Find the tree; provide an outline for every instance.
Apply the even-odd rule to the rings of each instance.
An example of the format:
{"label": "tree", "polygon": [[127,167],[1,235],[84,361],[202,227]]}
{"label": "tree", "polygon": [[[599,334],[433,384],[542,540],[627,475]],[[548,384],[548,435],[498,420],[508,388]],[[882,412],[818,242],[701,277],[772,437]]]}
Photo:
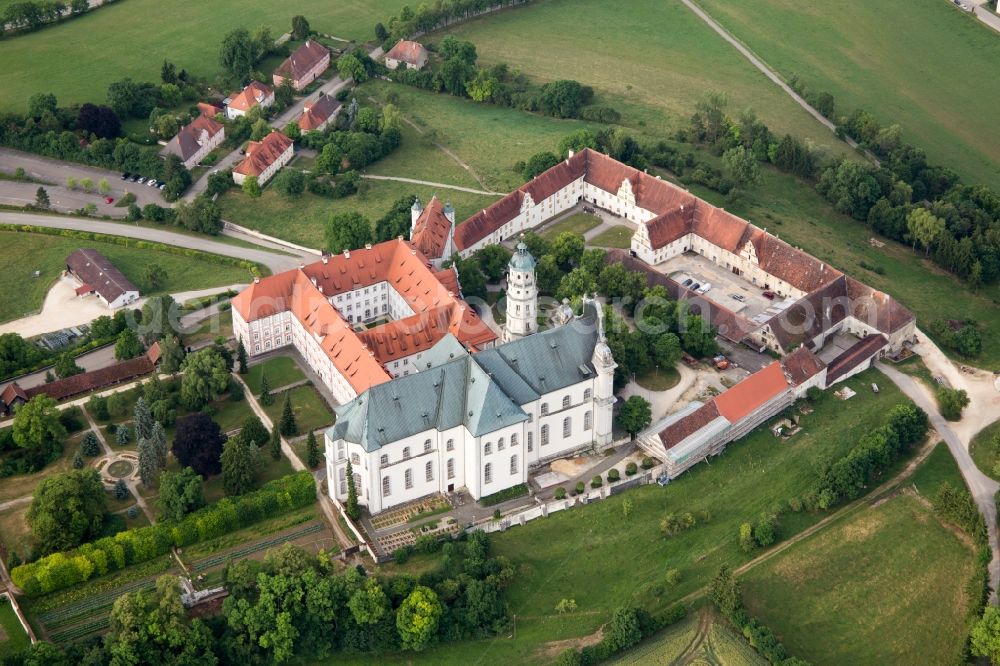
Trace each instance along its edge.
{"label": "tree", "polygon": [[522,174],[526,180],[530,180],[558,164],[560,160],[556,155],[550,152],[540,152],[531,156],[526,164]]}
{"label": "tree", "polygon": [[287,437],[291,437],[298,434],[298,430],[290,398],[291,392],[286,390],[282,413],[279,424],[279,429],[282,435]]}
{"label": "tree", "polygon": [[79,183],[82,188],[87,192],[93,191],[94,184],[92,179],[88,177],[85,177],[80,179]]}
{"label": "tree", "polygon": [[757,544],[754,538],[752,525],[748,522],[744,522],[739,525],[739,543],[742,550],[747,553],[751,552],[756,548]]}
{"label": "tree", "polygon": [[120,424],[116,427],[115,432],[116,444],[120,447],[127,445],[131,440],[131,433],[129,427],[125,424]]}
{"label": "tree", "polygon": [[168,334],[160,339],[160,367],[161,371],[171,374],[176,373],[182,367],[185,356],[185,351],[177,336],[172,334]]}
{"label": "tree", "polygon": [[674,367],[681,357],[682,353],[680,341],[678,337],[672,332],[666,332],[656,338],[656,342],[654,343],[653,354],[656,364],[664,368],[670,368]]}
{"label": "tree", "polygon": [[306,179],[302,171],[285,168],[274,179],[274,188],[280,193],[288,198],[294,198],[299,196],[305,191]]}
{"label": "tree", "polygon": [[364,583],[354,591],[347,602],[347,606],[354,620],[358,625],[365,626],[378,625],[391,610],[391,605],[377,578],[370,577],[365,579]]}
{"label": "tree", "polygon": [[257,61],[257,47],[247,30],[241,28],[232,31],[226,35],[220,48],[219,57],[219,63],[232,80],[240,84],[246,83],[250,78],[254,67]]}
{"label": "tree", "polygon": [[572,80],[557,80],[542,86],[540,101],[540,106],[546,114],[561,118],[574,118],[578,116],[580,108],[586,103],[593,94],[592,90],[583,86],[579,82]]}
{"label": "tree", "polygon": [[314,469],[320,465],[322,459],[314,432],[310,431],[307,437],[307,465],[310,469]]}
{"label": "tree", "polygon": [[200,619],[189,619],[181,599],[179,579],[172,575],[164,575],[157,579],[154,591],[141,590],[124,594],[115,601],[111,611],[109,632],[105,638],[105,648],[111,664],[161,664],[165,666],[180,666],[186,664],[215,665],[219,662],[213,651],[215,640],[210,630]]}
{"label": "tree", "polygon": [[297,15],[292,18],[291,29],[292,38],[296,40],[305,40],[311,33],[310,25],[307,19],[301,15]]}
{"label": "tree", "polygon": [[988,657],[992,664],[1000,664],[1000,610],[996,607],[987,605],[984,609],[982,617],[977,620],[970,632],[970,649],[973,655],[981,657]]}
{"label": "tree", "polygon": [[152,433],[150,437],[157,458],[158,464],[160,469],[165,469],[167,462],[167,443],[165,429],[161,422],[157,421],[153,423]]}
{"label": "tree", "polygon": [[125,483],[124,479],[119,478],[114,485],[113,492],[116,499],[122,501],[130,498],[131,494],[126,483]]}
{"label": "tree", "polygon": [[375,26],[374,31],[376,38],[380,43],[386,41],[390,36],[388,31],[382,23],[378,22]]}
{"label": "tree", "polygon": [[372,226],[369,220],[358,212],[345,212],[333,216],[327,224],[326,231],[326,249],[333,254],[339,254],[346,250],[361,248],[374,240]]}
{"label": "tree", "polygon": [[257,198],[261,196],[262,192],[257,176],[250,175],[245,177],[242,186],[242,191],[248,196],[252,198]]}
{"label": "tree", "polygon": [[240,437],[245,439],[260,448],[269,441],[270,435],[267,429],[259,418],[252,414],[245,419],[242,425],[240,432]]}
{"label": "tree", "polygon": [[418,584],[399,606],[396,616],[396,624],[402,646],[405,649],[420,651],[427,647],[437,633],[439,621],[444,609],[436,594],[432,589]]}
{"label": "tree", "polygon": [[280,460],[282,455],[281,440],[281,435],[278,428],[274,428],[271,434],[269,451],[272,457],[275,461]]}
{"label": "tree", "polygon": [[181,329],[179,318],[179,306],[169,294],[148,298],[142,308],[141,325],[139,331],[146,346],[162,339],[173,332]]}
{"label": "tree", "polygon": [[218,474],[221,470],[220,458],[223,444],[226,440],[218,424],[207,415],[199,412],[184,417],[178,420],[172,450],[174,455],[182,466],[190,467],[197,473],[205,477]]}
{"label": "tree", "polygon": [[51,93],[34,93],[29,99],[28,108],[28,116],[34,119],[40,119],[47,114],[55,114],[57,110],[57,99],[55,95]]}
{"label": "tree", "polygon": [[265,372],[262,368],[261,377],[261,391],[259,399],[261,405],[266,406],[272,405],[274,401],[274,397],[270,389],[269,381]]}
{"label": "tree", "polygon": [[19,406],[16,410],[12,428],[12,437],[15,444],[19,447],[25,449],[38,449],[47,448],[61,441],[67,434],[66,430],[59,418],[59,412],[56,407],[56,401],[44,394],[40,394],[33,397],[27,402]]}
{"label": "tree", "polygon": [[[457,271],[463,296],[467,298],[472,297],[485,299],[487,295],[486,277],[480,267],[479,261],[473,256],[462,260],[457,253],[450,261]],[[445,262],[445,267],[448,267],[448,262]]]}
{"label": "tree", "polygon": [[248,371],[248,355],[241,337],[238,341],[237,351],[238,373],[244,376]]}
{"label": "tree", "polygon": [[223,486],[226,494],[232,496],[244,494],[254,487],[259,467],[258,448],[256,443],[241,435],[226,441],[221,456],[221,463],[223,479]]}
{"label": "tree", "polygon": [[106,495],[98,473],[93,469],[79,469],[45,478],[36,488],[26,517],[39,548],[45,553],[71,549],[99,535],[106,510]]}
{"label": "tree", "polygon": [[139,396],[133,408],[133,425],[137,439],[147,439],[152,436],[153,426],[153,419],[148,406],[143,396]]}
{"label": "tree", "polygon": [[161,470],[155,442],[150,439],[139,438],[137,450],[138,456],[138,468],[140,479],[145,486],[151,488],[154,484]]}
{"label": "tree", "polygon": [[192,409],[200,409],[217,395],[222,393],[228,388],[231,378],[224,358],[215,348],[205,348],[187,356],[183,365],[183,376],[181,384],[181,398],[185,405]]}
{"label": "tree", "polygon": [[[567,231],[559,234],[552,240],[548,253],[552,255],[561,270],[567,272],[578,266],[585,247],[585,242],[582,235]],[[591,271],[587,271],[593,280],[598,276]]]}
{"label": "tree", "polygon": [[110,192],[110,185],[106,178],[102,178],[98,183],[98,192],[103,196],[107,196]]}
{"label": "tree", "polygon": [[742,600],[740,586],[728,567],[723,565],[710,584],[710,597],[718,609],[728,618],[732,618],[734,613],[742,607]]}
{"label": "tree", "polygon": [[560,140],[558,149],[561,156],[566,156],[570,150],[577,152],[586,148],[597,149],[598,145],[598,138],[592,131],[584,129],[579,129]]}
{"label": "tree", "polygon": [[642,638],[642,633],[635,608],[624,607],[616,609],[612,617],[608,632],[604,640],[615,651],[622,651],[637,644]]}
{"label": "tree", "polygon": [[78,374],[84,373],[84,369],[78,366],[74,357],[68,350],[59,355],[54,366],[54,370],[57,377],[64,378]]}
{"label": "tree", "polygon": [[172,84],[176,84],[178,79],[177,80],[176,68],[174,64],[165,60],[164,60],[161,66],[160,78],[162,83]]}
{"label": "tree", "polygon": [[619,424],[634,438],[637,433],[650,424],[651,420],[651,407],[649,402],[640,396],[634,395],[628,398],[620,409],[619,416]]}
{"label": "tree", "polygon": [[36,191],[35,207],[44,210],[49,208],[51,204],[50,199],[46,190],[44,187],[39,186]]}
{"label": "tree", "polygon": [[930,247],[945,229],[945,221],[924,208],[919,207],[914,209],[907,215],[906,221],[908,233],[915,247],[918,242],[925,248],[925,256],[929,253]]}
{"label": "tree", "polygon": [[81,445],[81,452],[88,457],[95,457],[100,454],[101,450],[99,441],[94,431],[88,431],[84,436]]}
{"label": "tree", "polygon": [[164,471],[160,477],[158,503],[163,512],[166,519],[176,521],[180,520],[186,515],[204,506],[203,493],[203,477],[198,474],[190,467],[185,467],[177,472]]}
{"label": "tree", "polygon": [[348,495],[345,510],[348,516],[353,520],[358,520],[361,515],[361,510],[358,502],[357,491],[352,465],[349,459],[346,468],[346,472],[348,491]]}
{"label": "tree", "polygon": [[759,184],[761,180],[761,173],[759,164],[751,149],[743,146],[737,146],[726,151],[723,155],[722,161],[728,175],[733,180],[737,187],[745,188]]}
{"label": "tree", "polygon": [[474,257],[478,262],[483,273],[490,282],[497,282],[502,278],[506,270],[511,258],[511,252],[499,244],[495,244],[486,246],[474,252]]}
{"label": "tree", "polygon": [[[276,104],[280,105],[281,108],[291,105],[294,100],[294,94],[295,90],[292,84],[291,78],[283,78],[281,83],[274,90]],[[296,137],[289,137],[294,139],[298,137]]]}
{"label": "tree", "polygon": [[970,402],[966,391],[959,389],[952,389],[941,385],[937,390],[936,395],[942,416],[949,421],[957,421],[961,419],[963,410]]}
{"label": "tree", "polygon": [[322,174],[337,175],[343,161],[343,154],[339,147],[332,142],[324,145],[317,156],[314,165],[316,172]]}
{"label": "tree", "polygon": [[192,231],[196,231],[216,236],[224,228],[219,207],[206,196],[198,196],[191,203],[180,202],[174,207],[175,213],[174,219],[176,224]]}
{"label": "tree", "polygon": [[765,548],[776,541],[778,524],[776,515],[764,512],[759,517],[753,528],[753,537],[755,542],[760,546]]}
{"label": "tree", "polygon": [[352,79],[357,83],[363,83],[367,78],[367,71],[365,65],[356,55],[350,53],[342,56],[337,60],[337,70],[341,78],[345,80]]}

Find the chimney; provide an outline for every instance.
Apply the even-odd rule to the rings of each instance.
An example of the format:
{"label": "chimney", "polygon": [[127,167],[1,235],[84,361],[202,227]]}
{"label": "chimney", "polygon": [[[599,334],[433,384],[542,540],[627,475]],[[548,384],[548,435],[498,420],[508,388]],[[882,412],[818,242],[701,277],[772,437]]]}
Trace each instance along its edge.
{"label": "chimney", "polygon": [[260,278],[256,276],[254,278],[254,284],[259,284],[260,282]]}
{"label": "chimney", "polygon": [[370,243],[366,243],[365,245],[365,249],[368,250],[372,249],[372,244]]}
{"label": "chimney", "polygon": [[343,253],[345,258],[348,259],[350,258],[350,250],[346,249],[345,249]]}
{"label": "chimney", "polygon": [[321,259],[323,264],[327,265],[329,260],[329,256],[327,254],[323,254]]}
{"label": "chimney", "polygon": [[312,284],[315,286],[317,286],[318,282],[316,277],[312,275],[311,280]]}
{"label": "chimney", "polygon": [[305,264],[302,262],[299,263],[299,268],[300,270],[304,269]]}

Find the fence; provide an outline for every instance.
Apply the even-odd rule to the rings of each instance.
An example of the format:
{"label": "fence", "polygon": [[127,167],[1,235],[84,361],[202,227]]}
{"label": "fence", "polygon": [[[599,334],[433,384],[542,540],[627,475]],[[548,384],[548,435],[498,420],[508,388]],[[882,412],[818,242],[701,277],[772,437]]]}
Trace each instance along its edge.
{"label": "fence", "polygon": [[264,234],[254,230],[241,226],[229,221],[224,221],[224,227],[252,237],[288,248],[299,252],[321,256],[323,252],[312,248],[308,248],[288,241]]}

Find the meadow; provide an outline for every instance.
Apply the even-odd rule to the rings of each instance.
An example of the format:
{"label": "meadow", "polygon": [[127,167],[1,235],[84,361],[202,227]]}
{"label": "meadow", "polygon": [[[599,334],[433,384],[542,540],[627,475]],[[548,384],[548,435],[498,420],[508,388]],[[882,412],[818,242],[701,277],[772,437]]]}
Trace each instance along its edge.
{"label": "meadow", "polygon": [[251,31],[262,25],[269,27],[276,38],[289,30],[292,15],[304,14],[314,30],[357,42],[374,39],[374,24],[398,12],[407,0],[301,0],[292,5],[274,0],[261,0],[256,2],[180,0],[163,3],[156,0],[123,0],[90,14],[31,33],[0,40],[0,62],[6,63],[0,74],[0,111],[24,111],[31,95],[37,92],[54,92],[61,104],[104,101],[108,84],[124,78],[159,81],[160,66],[165,58],[198,77],[212,78],[219,74],[218,49],[226,33],[243,27]]}
{"label": "meadow", "polygon": [[[0,231],[0,244],[4,249],[4,260],[0,265],[0,279],[3,283],[20,285],[19,289],[4,289],[0,295],[0,322],[17,318],[41,308],[46,293],[65,268],[65,258],[81,246],[81,240],[40,234]],[[130,280],[139,287],[142,296],[229,285],[248,282],[252,277],[244,269],[201,259],[151,250],[141,250],[113,244],[86,240],[84,246],[100,250]],[[166,273],[166,279],[157,289],[147,292],[143,278],[144,269],[151,263],[159,264]],[[36,270],[41,272],[39,278],[32,277]]]}
{"label": "meadow", "polygon": [[944,164],[974,182],[994,186],[1000,176],[1000,141],[996,140],[995,110],[1000,106],[1000,90],[992,64],[1000,58],[1000,41],[994,31],[948,3],[935,0],[885,0],[876,3],[852,0],[834,3],[804,3],[793,0],[766,0],[750,3],[735,3],[718,0],[699,0],[699,4],[787,79],[796,74],[811,90],[832,92],[842,115],[861,107],[873,113],[885,125],[899,123],[904,139],[926,150],[932,162]]}
{"label": "meadow", "polygon": [[1000,474],[996,473],[998,463],[1000,463],[1000,451],[993,444],[993,440],[1000,435],[1000,420],[985,428],[975,436],[970,444],[970,454],[980,471],[992,478],[1000,480]]}

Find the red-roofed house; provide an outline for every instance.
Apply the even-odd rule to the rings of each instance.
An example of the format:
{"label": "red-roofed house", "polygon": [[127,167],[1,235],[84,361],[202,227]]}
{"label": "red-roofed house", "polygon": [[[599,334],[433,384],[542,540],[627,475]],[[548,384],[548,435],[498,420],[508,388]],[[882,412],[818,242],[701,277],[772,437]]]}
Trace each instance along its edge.
{"label": "red-roofed house", "polygon": [[267,107],[273,105],[275,100],[273,89],[266,85],[257,81],[252,81],[236,95],[223,101],[226,107],[226,117],[231,120],[244,115],[256,106]]}
{"label": "red-roofed house", "polygon": [[423,45],[417,42],[406,40],[401,40],[385,55],[385,63],[387,68],[394,70],[402,66],[406,69],[412,69],[419,70],[425,66],[428,58],[428,51]]}
{"label": "red-roofed house", "polygon": [[179,156],[185,167],[191,169],[195,166],[206,156],[223,142],[225,137],[225,127],[209,115],[200,115],[190,123],[182,128],[167,144],[159,153],[164,157],[171,154]]}
{"label": "red-roofed house", "polygon": [[321,94],[314,100],[306,101],[303,107],[303,112],[297,120],[301,132],[314,131],[322,131],[337,115],[341,107],[341,103],[333,97],[325,94]]}
{"label": "red-roofed house", "polygon": [[419,200],[415,201],[411,210],[411,229],[410,240],[423,254],[433,262],[439,265],[441,261],[452,256],[456,250],[453,237],[455,217],[454,210],[450,203],[443,205],[435,195],[425,208],[421,207]]}
{"label": "red-roofed house", "polygon": [[294,144],[292,140],[279,131],[273,131],[260,142],[250,141],[247,147],[245,157],[233,170],[233,181],[240,186],[248,176],[255,176],[262,187],[271,178],[286,164],[291,160],[294,154]]}
{"label": "red-roofed house", "polygon": [[279,65],[273,73],[273,82],[275,86],[280,86],[286,80],[290,81],[295,91],[300,91],[311,83],[330,66],[330,51],[319,43],[312,40],[308,40]]}

